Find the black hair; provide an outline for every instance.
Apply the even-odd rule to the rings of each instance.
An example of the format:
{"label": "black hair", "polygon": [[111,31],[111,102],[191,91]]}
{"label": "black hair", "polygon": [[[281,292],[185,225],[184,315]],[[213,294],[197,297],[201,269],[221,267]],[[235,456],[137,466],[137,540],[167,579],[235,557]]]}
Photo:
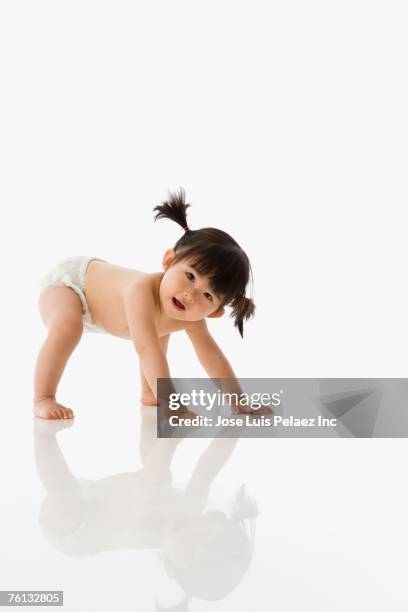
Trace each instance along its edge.
{"label": "black hair", "polygon": [[186,564],[181,566],[173,561],[166,552],[165,546],[159,556],[170,579],[174,579],[184,593],[184,598],[178,605],[164,608],[156,603],[157,612],[188,612],[190,601],[194,598],[209,601],[215,601],[224,598],[236,588],[247,571],[253,558],[256,527],[256,520],[258,509],[256,501],[249,495],[245,484],[242,484],[235,495],[228,514],[221,510],[210,509],[196,517],[199,521],[199,531],[205,538],[199,543],[185,549],[185,541],[183,537],[179,538],[177,527],[174,536],[187,553]]}
{"label": "black hair", "polygon": [[173,263],[188,259],[193,267],[197,270],[198,274],[208,276],[211,289],[220,296],[221,300],[220,308],[226,305],[230,305],[232,309],[231,317],[234,318],[234,326],[238,328],[239,333],[243,338],[243,321],[254,315],[255,307],[253,300],[245,295],[246,287],[249,282],[253,280],[251,265],[248,256],[234,239],[224,231],[211,227],[207,227],[192,231],[187,225],[187,210],[191,205],[185,201],[185,190],[181,187],[178,193],[169,193],[168,199],[152,209],[157,212],[154,219],[167,218],[174,221],[182,227],[185,231],[184,235],[178,240],[173,248],[176,254]]}

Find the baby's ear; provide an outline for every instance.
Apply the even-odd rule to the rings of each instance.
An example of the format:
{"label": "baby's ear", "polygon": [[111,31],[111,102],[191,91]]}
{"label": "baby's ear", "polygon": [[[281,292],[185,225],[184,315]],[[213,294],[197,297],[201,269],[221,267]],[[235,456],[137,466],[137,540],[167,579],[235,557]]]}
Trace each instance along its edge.
{"label": "baby's ear", "polygon": [[167,249],[164,255],[162,262],[163,269],[166,270],[171,264],[175,256],[175,252],[174,249]]}
{"label": "baby's ear", "polygon": [[224,315],[225,311],[223,307],[208,315],[207,318],[218,318]]}

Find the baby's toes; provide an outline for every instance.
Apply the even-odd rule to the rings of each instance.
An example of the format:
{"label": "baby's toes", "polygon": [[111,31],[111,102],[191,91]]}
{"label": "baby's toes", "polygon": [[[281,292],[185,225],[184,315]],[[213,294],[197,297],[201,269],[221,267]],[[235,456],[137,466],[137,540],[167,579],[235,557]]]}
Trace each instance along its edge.
{"label": "baby's toes", "polygon": [[58,404],[56,409],[58,416],[55,418],[62,419],[70,419],[74,417],[74,414],[72,410],[60,404]]}
{"label": "baby's toes", "polygon": [[66,419],[70,419],[74,418],[74,414],[72,410],[69,408],[64,407],[66,406],[62,406],[60,407],[61,417],[59,418]]}

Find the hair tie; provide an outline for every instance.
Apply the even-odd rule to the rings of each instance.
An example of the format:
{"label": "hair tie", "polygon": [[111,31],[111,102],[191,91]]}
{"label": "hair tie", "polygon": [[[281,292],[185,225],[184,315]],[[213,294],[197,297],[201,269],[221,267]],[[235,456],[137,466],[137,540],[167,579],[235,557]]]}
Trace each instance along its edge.
{"label": "hair tie", "polygon": [[184,232],[190,232],[191,231],[189,227],[187,226],[186,226],[182,228],[186,231]]}

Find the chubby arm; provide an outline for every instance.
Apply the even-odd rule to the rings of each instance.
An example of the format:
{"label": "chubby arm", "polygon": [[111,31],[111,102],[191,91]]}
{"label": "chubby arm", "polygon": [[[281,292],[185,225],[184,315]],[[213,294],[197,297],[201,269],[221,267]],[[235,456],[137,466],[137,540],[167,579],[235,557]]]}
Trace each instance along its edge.
{"label": "chubby arm", "polygon": [[[156,393],[152,393],[152,392],[144,374],[140,364],[140,375],[141,391],[141,395],[140,400],[142,405],[157,405]],[[162,349],[165,355],[167,354],[167,350],[170,336],[170,334],[159,338]]]}
{"label": "chubby arm", "polygon": [[257,409],[236,402],[235,397],[240,398],[243,392],[237,380],[234,372],[230,364],[220,348],[213,339],[207,327],[206,320],[193,323],[186,331],[193,345],[200,362],[210,378],[219,379],[216,383],[219,389],[224,393],[236,394],[231,400],[230,406],[234,413],[244,413],[271,414],[273,411],[268,405]]}
{"label": "chubby arm", "polygon": [[157,378],[163,378],[170,379],[170,373],[168,363],[161,343],[159,337],[154,314],[156,310],[156,306],[153,293],[147,283],[142,280],[134,282],[126,288],[124,295],[124,305],[131,339],[140,359],[140,366],[152,392],[156,397],[157,389]]}
{"label": "chubby arm", "polygon": [[205,319],[192,324],[186,331],[192,343],[200,363],[206,371],[210,378],[236,378],[235,374],[229,362],[220,348],[212,337],[209,331]]}
{"label": "chubby arm", "polygon": [[[223,393],[236,393],[238,397],[242,394],[242,390],[236,378],[236,376],[228,360],[209,332],[206,321],[202,320],[192,324],[186,331],[192,343],[200,363],[206,371],[209,377],[213,379],[222,379],[216,383]],[[236,403],[232,402],[231,407],[234,412],[238,412],[239,408]]]}

